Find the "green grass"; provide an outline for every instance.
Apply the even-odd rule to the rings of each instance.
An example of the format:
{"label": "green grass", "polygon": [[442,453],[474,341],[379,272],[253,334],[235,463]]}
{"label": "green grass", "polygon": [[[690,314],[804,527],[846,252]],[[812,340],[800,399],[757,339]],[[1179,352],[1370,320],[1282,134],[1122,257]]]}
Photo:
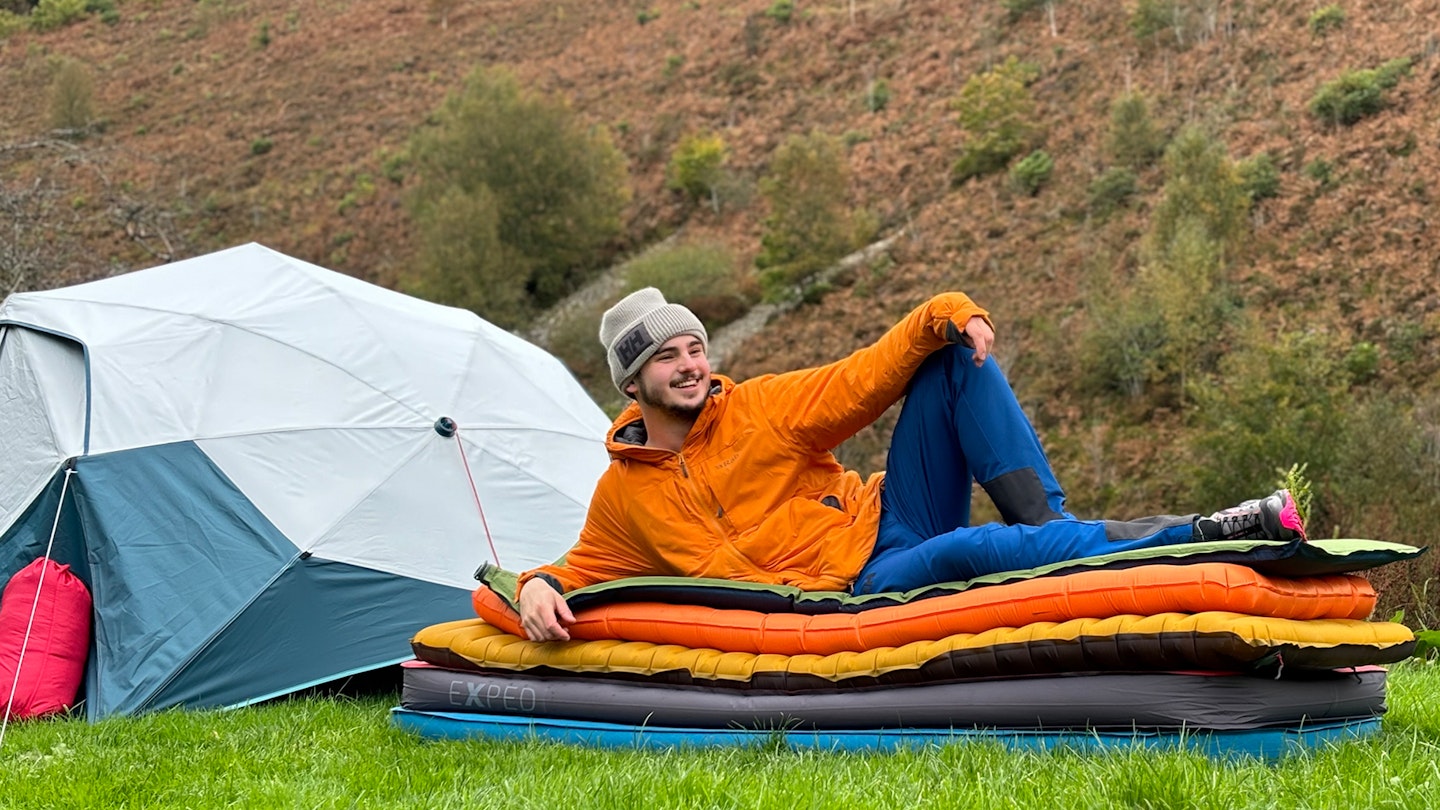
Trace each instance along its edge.
{"label": "green grass", "polygon": [[1380,735],[1287,756],[1271,764],[1248,759],[1220,761],[1181,752],[1120,751],[1102,754],[1009,752],[995,744],[961,744],[881,754],[815,753],[765,745],[746,749],[682,750],[659,753],[584,749],[541,743],[429,742],[391,728],[387,711],[395,697],[298,699],[227,712],[169,712],[94,724],[69,720],[11,725],[0,753],[0,808],[302,807],[708,808],[915,808],[919,807],[1170,808],[1429,808],[1440,804],[1440,666],[1410,661],[1391,670],[1389,712]]}

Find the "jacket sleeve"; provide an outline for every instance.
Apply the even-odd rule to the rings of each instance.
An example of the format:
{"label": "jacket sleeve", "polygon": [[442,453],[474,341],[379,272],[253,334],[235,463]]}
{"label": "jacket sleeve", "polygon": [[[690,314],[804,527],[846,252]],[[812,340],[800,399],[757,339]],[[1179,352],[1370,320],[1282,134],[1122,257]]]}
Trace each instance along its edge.
{"label": "jacket sleeve", "polygon": [[915,309],[882,336],[878,341],[828,365],[778,375],[765,381],[763,395],[775,429],[800,446],[829,451],[874,421],[901,397],[914,373],[929,354],[958,338],[972,317],[980,316],[989,322],[989,314],[962,292],[949,292],[936,295]]}
{"label": "jacket sleeve", "polygon": [[547,574],[561,584],[562,593],[589,585],[652,572],[644,556],[630,540],[615,492],[618,487],[613,465],[598,482],[577,542],[560,561],[522,573],[517,583],[516,600],[521,588],[538,574]]}

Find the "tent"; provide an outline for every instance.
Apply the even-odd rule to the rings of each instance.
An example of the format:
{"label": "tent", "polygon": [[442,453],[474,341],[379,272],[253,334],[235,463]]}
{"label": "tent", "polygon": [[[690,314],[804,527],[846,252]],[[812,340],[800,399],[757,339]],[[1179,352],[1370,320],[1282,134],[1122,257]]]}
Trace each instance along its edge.
{"label": "tent", "polygon": [[0,584],[48,548],[92,589],[95,625],[84,690],[88,718],[177,707],[239,706],[410,658],[408,639],[422,627],[469,614],[474,571],[487,560],[518,570],[557,558],[572,544],[606,457],[602,440],[609,421],[556,358],[466,311],[431,304],[250,244],[201,257],[68,288],[10,295],[0,306]]}

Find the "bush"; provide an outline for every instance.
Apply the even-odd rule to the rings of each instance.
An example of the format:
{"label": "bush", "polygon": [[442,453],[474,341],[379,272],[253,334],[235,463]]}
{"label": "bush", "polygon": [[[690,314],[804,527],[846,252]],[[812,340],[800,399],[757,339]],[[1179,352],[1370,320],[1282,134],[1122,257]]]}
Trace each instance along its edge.
{"label": "bush", "polygon": [[749,309],[750,301],[743,291],[735,256],[722,244],[690,244],[656,249],[638,256],[625,266],[625,293],[646,287],[655,287],[661,290],[668,300],[686,305],[711,329],[734,320]]}
{"label": "bush", "polygon": [[250,151],[253,156],[260,156],[269,153],[273,148],[273,142],[270,138],[262,136],[252,141],[250,145]]}
{"label": "bush", "polygon": [[1197,466],[1192,476],[1194,503],[1222,506],[1272,490],[1276,473],[1295,464],[1305,464],[1313,480],[1328,481],[1337,469],[1346,432],[1346,414],[1352,404],[1336,341],[1324,334],[1310,332],[1269,335],[1252,322],[1238,343],[1221,361],[1220,372],[1210,385],[1196,388],[1198,426],[1190,445]]}
{"label": "bush", "polygon": [[865,97],[865,105],[867,110],[872,113],[880,112],[887,106],[891,97],[891,93],[888,83],[885,79],[878,79],[868,82]]}
{"label": "bush", "polygon": [[1278,196],[1280,179],[1278,169],[1269,154],[1262,153],[1238,164],[1237,169],[1241,185],[1247,197],[1253,202]]}
{"label": "bush", "polygon": [[1107,170],[1094,180],[1088,188],[1088,207],[1092,215],[1102,220],[1124,205],[1138,192],[1138,178],[1131,169],[1118,165]]}
{"label": "bush", "polygon": [[1168,31],[1183,30],[1184,9],[1177,0],[1137,0],[1129,20],[1129,26],[1136,37],[1142,39],[1156,37]]}
{"label": "bush", "polygon": [[[1197,429],[1191,441],[1193,500],[1198,508],[1215,508],[1272,490],[1279,471],[1300,463],[1313,484],[1316,499],[1308,517],[1311,537],[1370,537],[1423,546],[1429,544],[1440,510],[1440,437],[1434,430],[1436,403],[1414,402],[1381,391],[1354,388],[1355,379],[1342,350],[1345,340],[1318,333],[1267,333],[1253,326],[1222,363],[1222,372],[1201,399]],[[1382,616],[1397,608],[1414,607],[1410,584],[1422,585],[1429,572],[1408,583],[1393,570],[1384,577]]]}
{"label": "bush", "polygon": [[1351,125],[1384,109],[1386,105],[1385,92],[1393,88],[1410,70],[1410,59],[1402,58],[1387,62],[1379,68],[1348,71],[1337,78],[1324,84],[1310,102],[1309,108],[1312,114],[1334,125]]}
{"label": "bush", "polygon": [[1353,344],[1345,355],[1344,367],[1352,383],[1361,384],[1369,382],[1379,375],[1380,363],[1380,350],[1375,344],[1368,341],[1360,341]]}
{"label": "bush", "polygon": [[1053,0],[1000,0],[1000,4],[1009,13],[1009,17],[1013,20],[1018,19],[1029,12],[1042,7],[1048,2]]}
{"label": "bush", "polygon": [[1034,123],[1035,103],[1027,85],[1039,75],[1037,69],[1011,57],[1002,64],[967,80],[954,104],[958,111],[958,120],[967,137],[963,152],[953,167],[952,174],[957,183],[1003,170],[1013,157],[1034,146],[1039,134],[1038,126]]}
{"label": "bush", "polygon": [[817,131],[805,136],[791,136],[777,149],[767,176],[760,181],[761,194],[769,204],[770,214],[764,219],[760,253],[756,259],[766,296],[772,300],[787,297],[796,286],[860,246],[873,235],[874,226],[865,218],[852,213],[847,202],[849,174],[841,141]]}
{"label": "bush", "polygon": [[1145,292],[1126,285],[1114,285],[1100,293],[1087,296],[1084,300],[1089,323],[1081,337],[1080,350],[1083,383],[1093,390],[1116,393],[1133,400],[1142,398],[1159,372],[1161,356],[1165,343],[1163,322]]}
{"label": "bush", "polygon": [[1155,126],[1150,116],[1146,99],[1141,93],[1127,93],[1117,98],[1112,105],[1106,142],[1106,150],[1111,159],[1122,166],[1139,171],[1151,165],[1163,154],[1165,146],[1164,136]]}
{"label": "bush", "polygon": [[549,329],[545,348],[558,357],[600,405],[617,414],[622,400],[610,377],[605,351],[598,338],[599,325],[604,312],[618,300],[617,296],[563,312]]}
{"label": "bush", "polygon": [[[416,290],[435,300],[470,308],[501,326],[514,327],[526,321],[535,310],[555,304],[607,261],[606,247],[621,231],[621,212],[629,196],[623,157],[602,130],[590,128],[577,119],[564,102],[522,90],[509,73],[481,70],[471,74],[462,90],[450,97],[412,139],[411,154],[419,182],[408,202],[420,236]],[[454,211],[467,210],[478,219],[472,223]]]}
{"label": "bush", "polygon": [[695,134],[682,138],[672,154],[667,170],[667,184],[670,188],[681,191],[695,201],[707,197],[718,210],[717,189],[723,177],[723,168],[728,156],[726,146],[721,136],[710,134]]}
{"label": "bush", "polygon": [[78,131],[87,128],[93,119],[93,84],[89,70],[80,62],[72,59],[63,59],[57,65],[50,87],[50,123],[55,129]]}
{"label": "bush", "polygon": [[1333,188],[1336,182],[1334,175],[1334,165],[1329,161],[1322,158],[1316,158],[1306,164],[1302,169],[1304,176],[1313,181],[1323,190]]}
{"label": "bush", "polygon": [[1009,172],[1009,180],[1012,187],[1017,191],[1028,196],[1034,196],[1050,179],[1054,166],[1054,160],[1044,150],[1037,150],[1016,163]]}
{"label": "bush", "polygon": [[27,18],[8,10],[0,9],[0,39],[6,38],[14,34],[27,27]]}
{"label": "bush", "polygon": [[444,188],[416,203],[416,214],[422,238],[418,260],[422,271],[407,281],[406,291],[427,299],[472,310],[503,327],[514,328],[525,322],[533,309],[525,285],[525,260],[501,235],[502,208],[495,193],[482,184],[471,192],[457,186]]}
{"label": "bush", "polygon": [[1332,30],[1340,28],[1346,20],[1346,15],[1343,9],[1337,4],[1331,4],[1315,10],[1308,18],[1308,26],[1313,35],[1322,36]]}
{"label": "bush", "polygon": [[793,0],[774,0],[764,13],[765,16],[782,24],[788,24],[792,19],[795,9],[795,5]]}
{"label": "bush", "polygon": [[35,31],[46,31],[56,29],[82,19],[87,14],[87,0],[40,0],[29,16],[29,24]]}

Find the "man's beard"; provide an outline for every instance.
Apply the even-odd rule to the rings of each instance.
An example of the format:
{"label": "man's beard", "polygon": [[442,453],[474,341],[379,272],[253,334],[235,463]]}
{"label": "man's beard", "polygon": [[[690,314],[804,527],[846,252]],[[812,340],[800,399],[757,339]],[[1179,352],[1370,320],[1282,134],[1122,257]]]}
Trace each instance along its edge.
{"label": "man's beard", "polygon": [[[699,416],[708,400],[708,394],[697,403],[693,405],[680,404],[664,401],[663,396],[655,396],[643,381],[637,378],[636,396],[637,400],[650,407],[660,411],[671,417],[682,420],[694,421]],[[667,391],[670,385],[666,383]]]}

